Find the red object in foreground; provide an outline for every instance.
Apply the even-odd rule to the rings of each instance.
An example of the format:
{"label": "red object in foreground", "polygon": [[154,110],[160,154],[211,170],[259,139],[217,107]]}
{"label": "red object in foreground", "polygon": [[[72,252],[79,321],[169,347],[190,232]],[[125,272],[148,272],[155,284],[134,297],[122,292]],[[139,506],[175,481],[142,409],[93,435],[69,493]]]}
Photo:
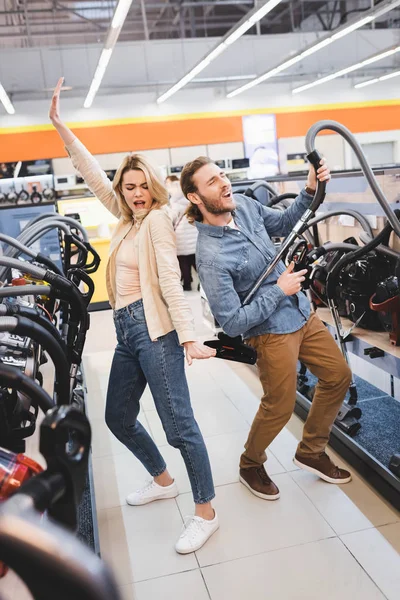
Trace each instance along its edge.
{"label": "red object in foreground", "polygon": [[[4,501],[8,498],[20,488],[22,484],[32,476],[40,473],[43,469],[37,462],[22,454],[16,454],[0,447],[0,501]],[[8,568],[4,563],[0,561],[0,578],[6,575]]]}

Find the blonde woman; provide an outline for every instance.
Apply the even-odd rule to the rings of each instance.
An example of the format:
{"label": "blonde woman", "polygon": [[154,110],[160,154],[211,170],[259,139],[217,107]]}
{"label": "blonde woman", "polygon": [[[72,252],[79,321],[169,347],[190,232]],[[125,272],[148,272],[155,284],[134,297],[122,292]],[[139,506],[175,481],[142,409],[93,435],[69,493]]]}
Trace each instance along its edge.
{"label": "blonde woman", "polygon": [[115,351],[108,386],[105,417],[109,429],[140,461],[153,478],[147,486],[128,495],[127,503],[136,506],[159,500],[176,497],[178,493],[176,484],[169,473],[165,462],[153,440],[137,419],[140,408],[140,399],[148,383],[169,444],[179,449],[186,466],[192,489],[195,505],[195,515],[188,519],[175,546],[177,552],[184,554],[198,550],[218,528],[218,518],[210,503],[215,494],[208,455],[204,441],[192,411],[184,364],[184,348],[189,366],[193,359],[207,359],[215,353],[196,340],[192,314],[183,294],[172,223],[164,207],[168,201],[168,194],[157,172],[144,156],[133,154],[125,158],[111,183],[94,158],[60,118],[59,103],[60,90],[63,83],[62,77],[56,86],[52,100],[49,117],[64,142],[75,168],[79,171],[91,190],[110,212],[119,219],[111,240],[109,261],[107,267],[107,289],[113,312],[118,344]]}

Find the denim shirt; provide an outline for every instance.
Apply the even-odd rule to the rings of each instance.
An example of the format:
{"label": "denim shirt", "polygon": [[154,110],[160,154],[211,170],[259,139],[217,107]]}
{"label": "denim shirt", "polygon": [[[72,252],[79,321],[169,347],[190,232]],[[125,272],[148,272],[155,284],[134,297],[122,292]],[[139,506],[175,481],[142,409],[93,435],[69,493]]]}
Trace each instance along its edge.
{"label": "denim shirt", "polygon": [[241,335],[245,338],[271,333],[278,334],[287,334],[301,329],[309,318],[311,305],[303,292],[288,297],[277,284],[277,280],[286,268],[282,260],[256,292],[249,304],[242,306],[242,302],[259,277],[265,270],[277,252],[270,236],[287,236],[295,224],[311,204],[312,197],[303,190],[289,209],[282,212],[265,207],[258,202],[241,194],[235,194],[234,199],[236,206],[233,216],[237,229],[226,226],[213,226],[195,222],[199,233],[196,252],[196,264],[201,284],[204,290],[214,317],[225,332],[231,336]]}

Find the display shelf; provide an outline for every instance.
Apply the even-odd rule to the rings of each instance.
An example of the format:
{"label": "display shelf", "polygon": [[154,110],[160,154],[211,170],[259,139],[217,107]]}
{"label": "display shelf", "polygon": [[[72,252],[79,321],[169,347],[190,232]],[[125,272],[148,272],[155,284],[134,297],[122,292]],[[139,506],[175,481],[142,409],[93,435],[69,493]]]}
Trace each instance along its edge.
{"label": "display shelf", "polygon": [[[88,469],[88,481],[90,500],[93,531],[94,551],[100,557],[100,545],[98,525],[97,510],[95,495],[95,491],[93,471],[92,447],[89,454]],[[83,361],[80,366],[82,377],[82,385],[84,396],[84,408],[85,414],[88,414],[88,393],[84,368]]]}
{"label": "display shelf", "polygon": [[[386,466],[381,463],[357,442],[356,439],[350,437],[334,424],[332,427],[329,444],[337,453],[353,467],[381,494],[398,510],[400,510],[400,479],[395,476]],[[295,413],[305,422],[312,403],[297,391],[295,409]]]}
{"label": "display shelf", "polygon": [[[329,445],[336,451],[352,466],[379,492],[398,510],[400,510],[400,480],[381,462],[357,442],[357,438],[350,437],[334,424],[332,428]],[[348,351],[390,374],[399,377],[400,373],[400,348],[391,345],[388,332],[377,332],[355,327],[347,339],[346,344]],[[295,411],[302,419],[306,420],[311,404],[310,400],[297,392]],[[326,324],[331,332],[335,337],[336,331],[331,313],[328,308],[317,308],[317,314]],[[371,358],[364,354],[364,349],[376,347],[384,351],[384,357]],[[346,318],[341,318],[342,324],[345,331],[351,328],[354,324]]]}
{"label": "display shelf", "polygon": [[[393,346],[390,342],[388,332],[380,332],[363,329],[356,326],[346,340],[346,345],[349,351],[393,376],[400,378],[400,347]],[[316,312],[323,322],[325,322],[332,333],[336,333],[334,326],[333,318],[329,309],[319,307]],[[364,354],[364,350],[372,347],[376,347],[384,351],[384,356],[373,358]],[[349,330],[354,324],[349,319],[341,318],[342,325],[345,331]]]}

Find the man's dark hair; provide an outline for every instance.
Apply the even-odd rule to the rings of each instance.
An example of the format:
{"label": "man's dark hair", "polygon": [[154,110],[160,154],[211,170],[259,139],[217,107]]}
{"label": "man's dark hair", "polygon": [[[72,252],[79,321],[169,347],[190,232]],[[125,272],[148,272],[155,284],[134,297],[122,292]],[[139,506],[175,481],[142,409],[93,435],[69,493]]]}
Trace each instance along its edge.
{"label": "man's dark hair", "polygon": [[166,177],[165,181],[172,182],[179,182],[179,178],[175,175],[170,175]]}
{"label": "man's dark hair", "polygon": [[[180,183],[183,194],[188,199],[188,194],[197,192],[197,189],[194,183],[193,178],[195,174],[199,169],[208,164],[212,164],[214,162],[209,157],[201,156],[185,165],[181,173]],[[203,217],[197,205],[191,203],[186,212],[186,214],[189,222],[193,223],[195,221],[202,222]]]}

